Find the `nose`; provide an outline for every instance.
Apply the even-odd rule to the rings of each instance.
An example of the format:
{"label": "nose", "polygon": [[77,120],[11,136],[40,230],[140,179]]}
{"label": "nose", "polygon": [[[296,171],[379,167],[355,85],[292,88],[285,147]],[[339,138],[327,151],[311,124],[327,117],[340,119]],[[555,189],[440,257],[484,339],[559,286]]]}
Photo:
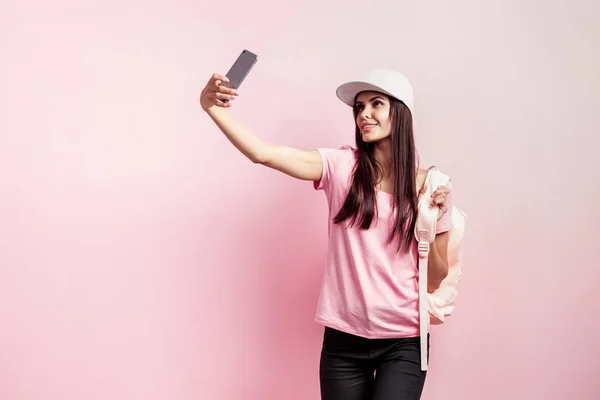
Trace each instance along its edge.
{"label": "nose", "polygon": [[359,113],[359,116],[364,119],[369,119],[371,116],[371,111],[369,106],[365,106]]}

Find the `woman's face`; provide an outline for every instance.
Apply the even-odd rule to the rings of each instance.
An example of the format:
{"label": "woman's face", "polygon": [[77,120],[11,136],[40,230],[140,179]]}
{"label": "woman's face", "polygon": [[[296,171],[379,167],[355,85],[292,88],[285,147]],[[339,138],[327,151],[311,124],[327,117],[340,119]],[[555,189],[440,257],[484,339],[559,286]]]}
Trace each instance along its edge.
{"label": "woman's face", "polygon": [[376,142],[386,138],[390,137],[392,123],[390,113],[390,102],[387,96],[377,92],[361,92],[357,97],[355,102],[356,118],[356,123],[361,133],[364,142]]}

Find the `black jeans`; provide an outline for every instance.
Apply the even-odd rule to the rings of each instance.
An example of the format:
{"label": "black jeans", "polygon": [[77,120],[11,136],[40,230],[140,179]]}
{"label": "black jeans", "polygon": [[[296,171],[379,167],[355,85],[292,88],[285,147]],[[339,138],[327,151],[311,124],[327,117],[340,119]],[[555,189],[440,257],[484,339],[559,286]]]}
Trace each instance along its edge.
{"label": "black jeans", "polygon": [[321,400],[417,400],[421,398],[426,376],[426,371],[421,371],[420,358],[420,340],[418,336],[413,338],[385,339],[369,339],[345,333],[325,326],[319,369]]}

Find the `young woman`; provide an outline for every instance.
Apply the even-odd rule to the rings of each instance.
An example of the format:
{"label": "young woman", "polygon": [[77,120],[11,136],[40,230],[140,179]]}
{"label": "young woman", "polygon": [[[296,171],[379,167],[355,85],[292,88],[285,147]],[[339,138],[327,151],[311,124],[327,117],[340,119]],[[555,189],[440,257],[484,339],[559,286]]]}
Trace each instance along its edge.
{"label": "young woman", "polygon": [[[330,209],[328,263],[326,267],[315,319],[325,327],[319,370],[322,400],[420,399],[427,371],[421,371],[420,356],[418,290],[418,255],[414,232],[418,201],[425,191],[424,183],[427,171],[418,168],[412,120],[413,104],[413,88],[403,74],[397,71],[378,69],[370,72],[364,79],[343,84],[337,90],[337,97],[352,108],[355,121],[355,148],[344,146],[338,149],[320,148],[308,151],[266,143],[235,119],[229,111],[239,93],[220,84],[226,77],[215,73],[200,95],[201,106],[235,147],[252,161],[280,171],[295,178],[313,181],[315,190],[324,190]],[[430,292],[436,289],[448,273],[447,250],[451,203],[450,187],[442,186],[433,191],[430,206],[439,208],[436,237],[432,244],[428,261],[428,283]]]}

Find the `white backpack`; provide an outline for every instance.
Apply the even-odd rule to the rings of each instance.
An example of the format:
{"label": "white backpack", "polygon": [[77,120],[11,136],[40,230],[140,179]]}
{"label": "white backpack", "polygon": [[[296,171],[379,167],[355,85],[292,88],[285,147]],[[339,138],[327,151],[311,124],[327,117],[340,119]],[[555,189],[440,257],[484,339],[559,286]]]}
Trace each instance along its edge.
{"label": "white backpack", "polygon": [[449,232],[448,255],[449,272],[447,276],[436,291],[429,293],[427,289],[428,285],[427,279],[429,247],[430,243],[435,239],[438,207],[429,207],[431,196],[438,186],[446,186],[450,178],[439,171],[437,167],[433,166],[429,169],[425,182],[427,191],[420,200],[418,206],[418,215],[415,234],[418,243],[419,263],[419,307],[420,321],[421,367],[423,371],[427,370],[428,350],[427,336],[429,325],[439,325],[444,323],[446,317],[450,316],[454,309],[462,272],[462,267],[460,247],[464,234],[466,214],[454,204],[450,210],[451,216],[451,228]]}

